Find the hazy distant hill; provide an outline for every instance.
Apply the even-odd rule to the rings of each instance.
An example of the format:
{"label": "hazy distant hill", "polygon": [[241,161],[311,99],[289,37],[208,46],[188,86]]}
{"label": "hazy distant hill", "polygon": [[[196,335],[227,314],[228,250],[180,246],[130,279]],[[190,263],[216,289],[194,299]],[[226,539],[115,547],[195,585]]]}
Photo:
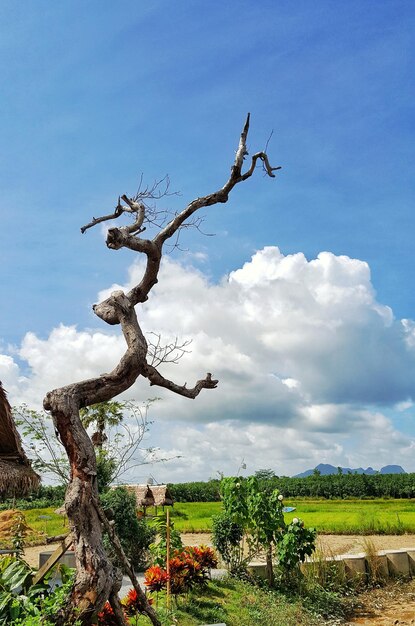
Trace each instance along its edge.
{"label": "hazy distant hill", "polygon": [[[360,467],[358,468],[341,468],[343,474],[354,473],[371,475],[380,473],[381,474],[399,474],[406,473],[402,467],[398,465],[389,465],[382,467],[380,471],[374,470],[371,466],[365,469]],[[321,475],[330,475],[338,473],[338,468],[329,464],[319,464],[313,469],[306,470],[306,471],[296,475],[293,477],[306,477],[312,475],[316,470],[320,472]]]}

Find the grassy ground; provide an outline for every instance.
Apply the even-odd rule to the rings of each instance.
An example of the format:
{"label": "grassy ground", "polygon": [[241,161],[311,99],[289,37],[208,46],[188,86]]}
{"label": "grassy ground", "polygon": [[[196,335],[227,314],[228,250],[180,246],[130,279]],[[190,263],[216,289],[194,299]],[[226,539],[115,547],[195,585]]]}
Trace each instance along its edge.
{"label": "grassy ground", "polygon": [[210,532],[212,524],[212,516],[216,515],[221,512],[222,508],[221,502],[201,503],[176,503],[170,513],[171,518],[174,522],[175,529],[181,532]]}
{"label": "grassy ground", "polygon": [[[296,506],[296,511],[285,516],[288,522],[294,517],[300,517],[306,525],[314,527],[321,533],[348,534],[390,534],[415,533],[415,500],[407,500],[378,499],[374,500],[306,500],[286,501],[286,506]],[[172,516],[176,529],[182,532],[196,532],[209,531],[211,527],[211,517],[221,511],[221,502],[213,503],[178,503],[173,507]]]}
{"label": "grassy ground", "polygon": [[54,513],[54,508],[46,508],[42,509],[35,509],[23,511],[28,525],[34,530],[36,535],[33,540],[29,537],[28,544],[35,543],[39,543],[39,539],[43,536],[52,536],[64,534],[69,532],[67,521],[63,516]]}
{"label": "grassy ground", "polygon": [[[286,520],[290,521],[294,516],[302,518],[307,526],[315,527],[319,533],[350,534],[392,534],[415,533],[415,500],[298,500],[294,502],[286,502],[286,506],[296,506],[296,512],[286,515]],[[221,511],[221,502],[211,503],[176,503],[171,512],[171,516],[176,529],[181,532],[209,532],[211,528],[211,517]],[[35,509],[24,511],[27,522],[38,533],[42,533],[49,536],[62,534],[68,531],[67,523],[63,517],[54,513],[53,507],[44,509]]]}
{"label": "grassy ground", "polygon": [[321,533],[348,534],[398,534],[415,532],[415,500],[407,500],[377,499],[375,500],[311,500],[297,501],[291,504],[297,507],[295,513],[285,515],[287,520],[292,519],[293,516],[301,517],[307,526],[313,526]]}
{"label": "grassy ground", "polygon": [[[179,598],[177,609],[173,602],[172,613],[168,614],[163,608],[163,598],[158,599],[158,614],[162,621],[163,626],[169,626],[173,623],[183,626],[196,626],[202,623],[225,623],[229,626],[291,626],[319,626],[328,623],[314,615],[304,607],[299,599],[290,599],[277,592],[271,592],[234,579],[226,579],[222,581],[212,581],[206,589],[199,589],[187,597]],[[142,618],[138,618],[137,625],[143,623]]]}

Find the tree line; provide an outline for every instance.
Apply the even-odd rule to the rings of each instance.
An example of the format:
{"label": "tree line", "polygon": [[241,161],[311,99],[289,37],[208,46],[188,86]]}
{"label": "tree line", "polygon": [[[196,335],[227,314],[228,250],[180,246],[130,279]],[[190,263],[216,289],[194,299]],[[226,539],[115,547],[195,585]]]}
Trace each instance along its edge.
{"label": "tree line", "polygon": [[[277,476],[270,470],[261,470],[255,473],[263,490],[270,491],[277,489],[287,498],[319,498],[336,499],[359,498],[415,498],[415,473],[399,474],[379,474],[369,475],[352,473],[346,474],[321,475],[317,472],[310,476],[304,478]],[[169,488],[174,499],[178,502],[211,502],[220,500],[220,479],[212,479],[205,481],[169,484]]]}

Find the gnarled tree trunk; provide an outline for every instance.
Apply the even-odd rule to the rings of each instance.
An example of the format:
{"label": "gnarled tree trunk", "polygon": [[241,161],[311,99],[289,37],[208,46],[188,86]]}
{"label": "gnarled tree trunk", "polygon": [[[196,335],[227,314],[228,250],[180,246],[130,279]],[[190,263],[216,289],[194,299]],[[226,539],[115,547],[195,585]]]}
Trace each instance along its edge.
{"label": "gnarled tree trunk", "polygon": [[[147,198],[157,198],[152,188],[139,192],[133,199],[122,195],[123,205],[119,201],[114,213],[94,219],[80,230],[84,231],[101,222],[116,218],[125,213],[133,214],[135,222],[129,226],[109,229],[106,244],[111,249],[129,248],[145,255],[147,260],[141,281],[127,293],[115,291],[108,299],[93,307],[96,315],[110,325],[120,324],[128,348],[119,363],[112,372],[49,392],[44,401],[44,407],[51,412],[57,430],[68,455],[71,469],[71,479],[66,496],[65,504],[74,543],[77,571],[75,583],[67,605],[62,613],[56,617],[56,624],[70,624],[79,618],[85,625],[90,624],[95,612],[100,610],[109,598],[119,624],[125,623],[117,596],[122,578],[105,553],[102,538],[103,526],[111,536],[119,555],[123,559],[135,587],[142,594],[131,568],[126,561],[118,541],[99,506],[96,473],[96,463],[93,445],[81,423],[79,413],[81,408],[111,399],[131,387],[139,375],[146,377],[151,385],[157,385],[189,398],[195,398],[202,389],[214,389],[218,383],[209,373],[192,388],[177,384],[163,377],[157,368],[164,358],[157,358],[157,351],[151,351],[139,325],[135,307],[147,300],[148,294],[157,281],[165,242],[177,233],[181,227],[192,223],[192,217],[198,209],[218,203],[226,203],[230,192],[235,185],[246,180],[252,175],[259,159],[269,176],[274,177],[273,171],[281,168],[271,168],[266,153],[260,152],[253,155],[249,169],[242,174],[243,161],[247,155],[246,142],[249,126],[249,114],[240,138],[230,177],[221,189],[191,202],[151,239],[140,238],[147,224],[154,223],[154,218],[147,216],[151,209],[144,203]],[[151,606],[147,604],[146,613],[154,625],[160,624]]]}

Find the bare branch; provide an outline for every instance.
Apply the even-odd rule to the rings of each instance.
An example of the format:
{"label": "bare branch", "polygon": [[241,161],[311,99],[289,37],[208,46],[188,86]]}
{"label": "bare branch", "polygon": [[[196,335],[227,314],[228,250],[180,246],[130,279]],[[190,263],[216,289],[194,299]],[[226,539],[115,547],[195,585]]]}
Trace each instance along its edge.
{"label": "bare branch", "polygon": [[254,171],[258,158],[263,162],[264,169],[268,175],[273,178],[275,177],[274,171],[281,169],[281,166],[275,167],[274,168],[270,166],[268,158],[266,154],[267,153],[259,152],[254,154],[252,158],[251,168],[243,175],[240,177],[240,181],[243,181],[250,177]]}
{"label": "bare branch", "polygon": [[273,135],[274,131],[275,130],[271,130],[270,134],[266,142],[265,147],[263,151],[266,154],[268,149],[269,143]]}
{"label": "bare branch", "polygon": [[120,198],[119,196],[117,205],[115,209],[114,213],[97,218],[93,217],[92,221],[80,229],[82,234],[88,229],[100,223],[118,218],[121,215],[126,212],[131,213],[130,207],[127,207],[120,204]]}
{"label": "bare branch", "polygon": [[94,498],[93,503],[100,519],[122,565],[139,597],[143,607],[143,612],[147,615],[154,626],[161,626],[161,624],[157,617],[140,585],[135,573],[123,549],[117,534],[113,526],[108,519],[96,498]]}
{"label": "bare branch", "polygon": [[148,356],[150,360],[150,365],[156,367],[162,363],[177,363],[186,353],[190,353],[190,350],[185,350],[193,342],[190,340],[186,340],[179,344],[177,336],[174,341],[163,345],[161,342],[161,335],[153,332],[147,333],[155,337],[155,341],[148,341]]}
{"label": "bare branch", "polygon": [[193,388],[187,388],[186,383],[181,386],[165,378],[151,365],[147,365],[142,375],[149,379],[151,385],[155,385],[166,388],[173,392],[188,398],[195,399],[202,389],[212,389],[216,388],[219,381],[214,379],[213,381],[211,373],[207,374],[205,379],[199,380]]}

